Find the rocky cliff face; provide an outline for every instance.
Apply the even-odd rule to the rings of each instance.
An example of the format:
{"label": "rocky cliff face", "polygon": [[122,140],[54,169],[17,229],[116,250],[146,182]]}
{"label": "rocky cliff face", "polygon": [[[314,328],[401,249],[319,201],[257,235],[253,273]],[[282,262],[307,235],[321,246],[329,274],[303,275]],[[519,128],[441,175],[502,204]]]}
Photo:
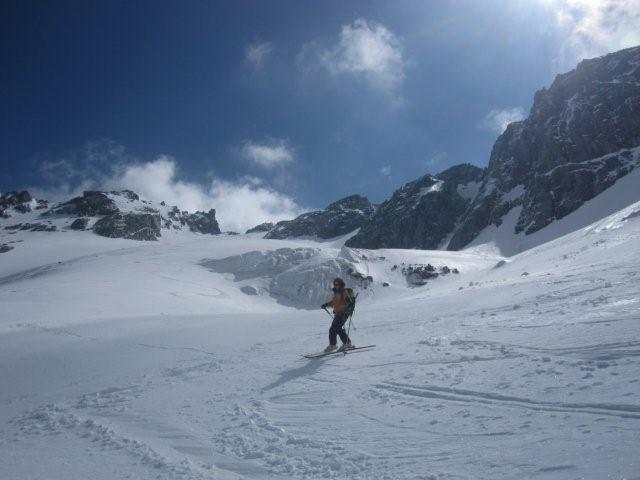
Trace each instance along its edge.
{"label": "rocky cliff face", "polygon": [[638,151],[633,148],[640,145],[640,46],[594,59],[582,61],[575,70],[558,76],[549,88],[536,93],[530,115],[526,120],[511,124],[495,143],[480,191],[463,218],[447,247],[453,250],[463,248],[477,236],[481,230],[492,224],[499,225],[510,210],[517,207],[521,209],[513,232],[529,234],[535,232],[570,213],[609,187],[639,165]]}
{"label": "rocky cliff face", "polygon": [[211,234],[213,235],[221,233],[218,223],[215,217],[216,213],[215,209],[210,209],[208,212],[198,211],[194,213],[189,213],[185,211],[180,211],[177,206],[172,206],[167,215],[168,218],[164,218],[164,224],[166,228],[180,229],[185,226],[191,231],[195,233]]}
{"label": "rocky cliff face", "polygon": [[122,213],[118,212],[101,218],[94,224],[93,229],[94,233],[103,236],[113,238],[121,238],[137,240],[156,240],[160,237],[161,219],[160,214],[144,213]]}
{"label": "rocky cliff face", "polygon": [[487,169],[483,171],[469,165],[459,165],[437,175],[427,175],[402,187],[378,208],[375,214],[346,245],[353,247],[378,248],[462,249],[472,241],[489,225],[501,225],[506,214],[516,207],[518,219],[513,227],[513,234],[530,234],[567,215],[609,187],[640,164],[640,46],[582,62],[575,70],[558,76],[550,87],[536,93],[530,115],[526,120],[511,124],[495,143]]}
{"label": "rocky cliff face", "polygon": [[308,212],[292,220],[279,222],[263,238],[280,239],[308,236],[317,237],[323,239],[331,238],[349,233],[359,228],[369,220],[375,211],[374,207],[367,198],[359,195],[353,195],[337,201],[329,205],[323,210]]}
{"label": "rocky cliff face", "polygon": [[467,164],[461,164],[446,170],[435,176],[427,175],[405,185],[394,193],[391,198],[380,205],[373,216],[361,229],[358,234],[347,241],[346,246],[360,248],[402,248],[437,249],[454,230],[457,220],[465,212],[476,193],[483,175],[483,169]]}
{"label": "rocky cliff face", "polygon": [[25,213],[30,212],[33,210],[40,210],[48,208],[48,202],[44,200],[34,200],[28,191],[22,191],[20,192],[12,191],[0,195],[0,218],[10,218],[12,213]]}

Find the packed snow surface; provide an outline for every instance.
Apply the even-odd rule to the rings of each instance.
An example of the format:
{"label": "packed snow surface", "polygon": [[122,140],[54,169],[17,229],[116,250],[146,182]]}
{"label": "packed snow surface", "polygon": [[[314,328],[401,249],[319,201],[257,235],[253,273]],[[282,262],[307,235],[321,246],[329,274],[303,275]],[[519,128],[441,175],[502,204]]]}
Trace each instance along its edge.
{"label": "packed snow surface", "polygon": [[[462,252],[391,250],[350,250],[335,242],[265,240],[249,235],[211,237],[180,233],[149,242],[106,239],[82,231],[0,233],[0,242],[16,246],[0,256],[0,478],[5,479],[348,479],[632,479],[640,473],[640,320],[638,290],[640,271],[640,202],[563,237],[506,259],[481,247]],[[300,355],[324,348],[330,319],[324,311],[292,308],[297,287],[306,305],[323,297],[328,277],[345,265],[371,280],[361,295],[351,332],[355,344],[377,344],[371,351],[306,360]],[[410,289],[400,272],[402,263],[454,267],[461,271]]]}

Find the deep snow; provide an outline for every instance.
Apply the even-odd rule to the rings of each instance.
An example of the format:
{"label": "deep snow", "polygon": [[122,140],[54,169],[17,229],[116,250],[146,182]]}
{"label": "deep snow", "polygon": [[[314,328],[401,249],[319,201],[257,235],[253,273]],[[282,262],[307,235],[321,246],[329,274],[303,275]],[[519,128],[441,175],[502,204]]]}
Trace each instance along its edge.
{"label": "deep snow", "polygon": [[[639,478],[640,412],[640,315],[638,311],[638,277],[640,273],[640,202],[572,233],[507,259],[480,247],[462,252],[392,250],[354,251],[341,248],[344,238],[331,242],[262,240],[256,235],[208,237],[179,232],[149,243],[102,238],[83,232],[1,234],[0,242],[15,241],[16,249],[0,255],[0,479],[226,479],[327,478],[388,479]],[[292,279],[304,279],[308,289],[321,289],[324,278],[315,267],[339,258],[375,279],[359,303],[352,332],[355,344],[378,344],[375,350],[308,361],[299,356],[326,346],[329,319],[323,311],[291,308],[271,281],[294,267]],[[270,252],[281,248],[318,250],[318,257],[310,263],[241,275],[236,256],[255,251]],[[409,288],[395,265],[405,262],[459,267],[461,274],[441,277],[422,287]],[[228,272],[212,271],[210,262],[230,257]],[[246,285],[254,286],[258,295],[242,293]]]}

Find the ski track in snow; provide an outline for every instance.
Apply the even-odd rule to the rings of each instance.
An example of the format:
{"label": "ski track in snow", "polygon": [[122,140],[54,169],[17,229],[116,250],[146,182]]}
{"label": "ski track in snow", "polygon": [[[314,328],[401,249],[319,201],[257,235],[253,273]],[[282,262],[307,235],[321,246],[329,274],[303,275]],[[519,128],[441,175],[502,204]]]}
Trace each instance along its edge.
{"label": "ski track in snow", "polygon": [[[497,269],[492,257],[467,259],[486,266],[464,273],[465,253],[459,256],[462,274],[414,289],[403,286],[379,287],[358,307],[352,332],[356,344],[378,344],[372,351],[307,360],[298,356],[325,346],[327,314],[284,308],[268,297],[243,295],[235,282],[199,266],[203,259],[283,246],[324,248],[328,256],[339,249],[310,242],[274,242],[251,238],[218,238],[167,245],[156,244],[53,261],[4,274],[0,266],[0,300],[11,307],[0,312],[0,462],[3,479],[101,478],[221,479],[385,479],[638,478],[640,430],[640,318],[637,287],[640,268],[640,219],[627,212],[619,228],[581,231],[511,258]],[[100,303],[99,288],[108,288],[113,298],[136,297],[145,305],[140,311],[129,304]],[[364,264],[379,282],[395,260]],[[82,310],[84,317],[68,319],[69,303]]]}

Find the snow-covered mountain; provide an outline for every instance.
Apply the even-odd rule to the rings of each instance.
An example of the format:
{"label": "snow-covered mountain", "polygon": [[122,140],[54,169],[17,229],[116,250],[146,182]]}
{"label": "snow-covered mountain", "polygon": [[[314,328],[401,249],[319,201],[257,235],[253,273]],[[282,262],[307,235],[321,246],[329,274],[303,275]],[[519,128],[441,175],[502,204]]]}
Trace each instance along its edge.
{"label": "snow-covered mountain", "polygon": [[[581,208],[588,202],[609,189],[640,165],[640,46],[581,62],[575,70],[558,76],[549,88],[536,92],[529,118],[511,124],[495,143],[487,169],[465,164],[454,166],[436,175],[426,175],[403,186],[379,206],[372,205],[366,197],[353,195],[334,202],[322,210],[307,212],[292,220],[257,225],[250,233],[264,232],[267,239],[307,238],[329,239],[353,233],[346,245],[359,248],[401,248],[458,250],[481,243],[491,243],[502,254],[511,255],[586,225],[640,198],[640,189],[625,187],[623,195],[609,207]],[[132,192],[88,192],[67,202],[50,207],[45,200],[35,200],[26,192],[11,192],[0,197],[0,224],[6,230],[63,231],[69,229],[91,229],[94,233],[108,237],[153,240],[161,236],[163,231],[187,229],[193,232],[215,234],[220,233],[214,210],[190,214],[165,205],[153,205]],[[578,222],[558,222],[579,209]]]}
{"label": "snow-covered mountain", "polygon": [[476,194],[483,174],[483,169],[467,164],[461,164],[446,170],[435,176],[428,175],[407,184],[395,192],[390,199],[382,203],[368,222],[364,224],[358,233],[347,242],[347,246],[363,248],[401,248],[438,249],[453,231],[457,220],[466,210]]}
{"label": "snow-covered mountain", "polygon": [[215,211],[190,213],[181,210],[176,206],[169,207],[163,201],[159,206],[140,198],[135,192],[126,190],[113,192],[85,191],[82,195],[54,205],[45,200],[36,200],[26,191],[5,193],[0,196],[0,241],[6,251],[14,247],[15,242],[12,237],[17,231],[48,232],[64,233],[70,231],[80,231],[89,230],[96,234],[104,237],[137,240],[156,240],[161,237],[163,232],[187,231],[206,234],[219,234],[220,230],[215,215]]}
{"label": "snow-covered mountain", "polygon": [[[637,452],[640,424],[638,277],[640,270],[640,202],[582,229],[508,259],[486,251],[371,250],[344,248],[345,237],[331,241],[261,239],[256,235],[163,235],[154,242],[107,238],[81,231],[52,232],[17,230],[10,237],[21,246],[0,256],[0,476],[4,479],[273,479],[393,479],[634,478],[640,468]],[[288,308],[296,302],[316,302],[328,292],[331,268],[345,264],[371,279],[361,293],[350,334],[356,344],[377,344],[375,350],[309,361],[299,355],[324,348],[330,319],[319,309],[311,311]],[[459,270],[433,278],[418,288],[408,281],[410,266],[429,265]]]}
{"label": "snow-covered mountain", "polygon": [[[408,183],[380,206],[354,195],[287,222],[260,225],[243,235],[221,235],[214,211],[189,213],[170,205],[150,203],[131,191],[87,193],[57,204],[33,198],[27,191],[0,195],[0,479],[64,480],[131,478],[143,480],[400,479],[632,479],[639,475],[640,401],[640,334],[638,284],[640,273],[640,128],[638,75],[640,48],[585,62],[538,95],[528,120],[511,125],[497,141],[487,170],[464,164]],[[308,361],[300,356],[326,347],[330,318],[318,307],[328,299],[333,277],[340,276],[358,292],[356,313],[348,327],[355,345],[376,345],[374,349]]]}
{"label": "snow-covered mountain", "polygon": [[582,61],[575,70],[558,76],[549,88],[536,93],[529,117],[521,122],[512,123],[496,141],[479,193],[466,213],[448,245],[449,249],[457,250],[469,244],[486,228],[492,225],[498,226],[513,209],[519,208],[514,233],[532,234],[574,211],[640,165],[640,47],[634,47],[598,58]]}
{"label": "snow-covered mountain", "polygon": [[[426,175],[401,187],[370,216],[359,217],[362,223],[346,225],[361,230],[346,244],[362,248],[443,248],[459,250],[488,236],[505,222],[509,223],[509,233],[502,227],[501,242],[494,242],[506,254],[518,253],[511,247],[535,244],[529,236],[562,219],[609,188],[640,165],[640,46],[581,62],[575,70],[557,76],[551,86],[536,93],[529,117],[523,121],[512,123],[496,141],[487,168],[483,170],[467,164],[458,165],[436,175]],[[325,221],[320,212],[312,212],[267,234],[271,238],[292,238],[315,234],[320,229],[315,223],[316,218]],[[580,228],[616,210],[591,211],[595,216],[582,215],[583,221],[573,227]],[[632,201],[640,200],[639,188]],[[569,232],[556,228],[549,231]]]}
{"label": "snow-covered mountain", "polygon": [[278,239],[305,237],[314,237],[322,239],[328,239],[343,235],[359,228],[369,220],[375,211],[375,207],[371,204],[367,198],[359,195],[352,195],[329,204],[325,209],[305,213],[292,220],[279,222],[266,233],[265,238]]}

